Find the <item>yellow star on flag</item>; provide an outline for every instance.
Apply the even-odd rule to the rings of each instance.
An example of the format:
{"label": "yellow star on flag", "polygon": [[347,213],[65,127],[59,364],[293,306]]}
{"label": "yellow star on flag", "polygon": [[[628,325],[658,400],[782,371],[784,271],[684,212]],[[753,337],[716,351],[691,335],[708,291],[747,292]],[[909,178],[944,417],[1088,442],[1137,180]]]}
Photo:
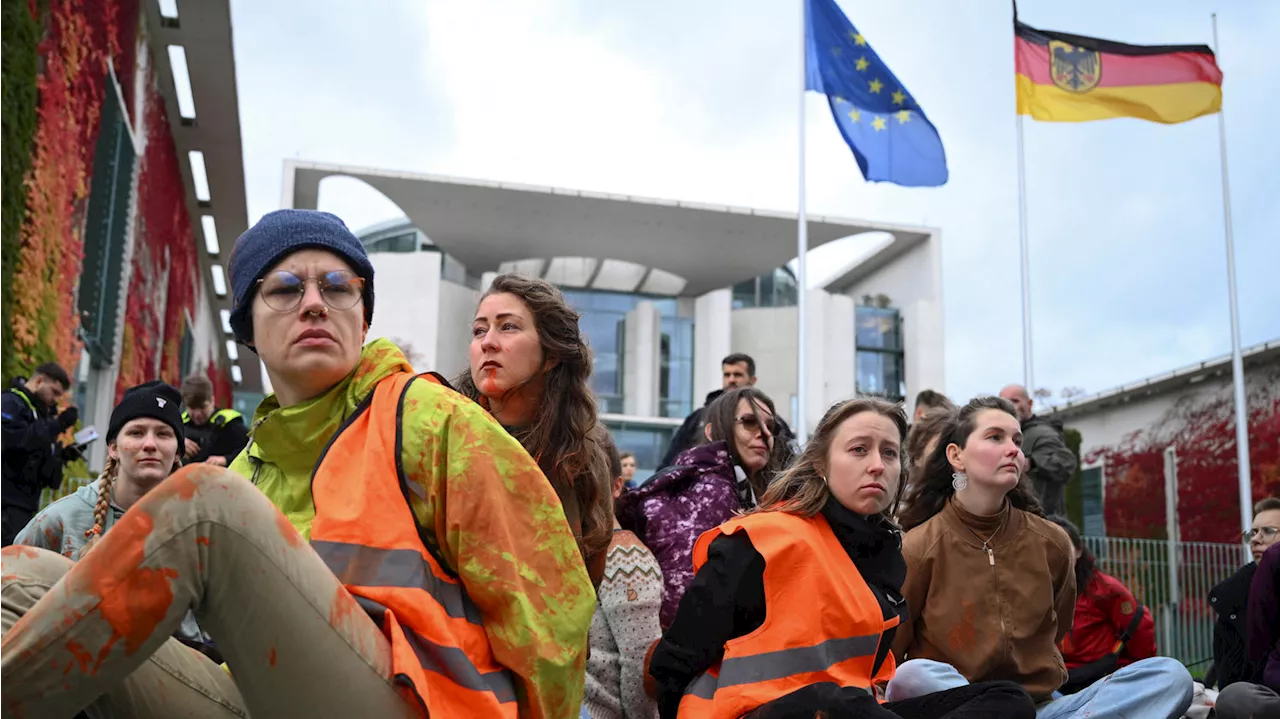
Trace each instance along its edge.
{"label": "yellow star on flag", "polygon": [[876,131],[880,131],[886,129],[886,123],[884,118],[880,116],[876,116],[872,123],[873,127]]}
{"label": "yellow star on flag", "polygon": [[858,33],[852,33],[852,31],[850,35],[854,42],[858,46],[866,46],[867,44],[865,38],[862,34]]}
{"label": "yellow star on flag", "polygon": [[876,94],[880,93],[880,92],[883,87],[883,83],[877,79],[873,79],[869,84],[869,89],[871,93]]}
{"label": "yellow star on flag", "polygon": [[851,110],[848,114],[852,122],[856,123],[860,121],[861,114],[859,110],[855,108],[856,109]]}
{"label": "yellow star on flag", "polygon": [[863,56],[857,60],[855,64],[856,70],[861,71],[865,71],[869,66],[869,62],[865,56]]}
{"label": "yellow star on flag", "polygon": [[895,114],[900,124],[905,124],[910,118],[911,113],[907,110],[901,110]]}
{"label": "yellow star on flag", "polygon": [[904,93],[900,90],[893,92],[892,97],[894,104],[900,105],[904,104],[906,97]]}
{"label": "yellow star on flag", "polygon": [[846,102],[845,98],[841,97],[843,96],[836,95],[833,99],[835,103],[839,104],[842,103]]}

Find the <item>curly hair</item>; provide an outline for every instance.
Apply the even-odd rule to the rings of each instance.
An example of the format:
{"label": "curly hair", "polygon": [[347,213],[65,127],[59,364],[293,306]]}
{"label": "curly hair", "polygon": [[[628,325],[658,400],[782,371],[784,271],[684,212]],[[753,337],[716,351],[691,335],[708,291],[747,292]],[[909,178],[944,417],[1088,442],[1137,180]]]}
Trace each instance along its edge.
{"label": "curly hair", "polygon": [[[531,313],[544,357],[556,362],[544,376],[544,386],[532,425],[513,429],[515,436],[534,459],[557,493],[572,524],[575,514],[580,524],[578,540],[580,551],[587,562],[607,549],[612,537],[611,477],[605,448],[597,418],[597,408],[589,383],[592,367],[592,354],[579,328],[579,314],[570,307],[559,289],[540,279],[513,273],[498,275],[480,300],[498,294],[511,294],[523,301]],[[453,381],[456,390],[490,410],[489,400],[481,394],[469,370]]]}
{"label": "curly hair", "polygon": [[[911,488],[904,501],[906,506],[898,517],[903,528],[908,531],[938,514],[955,492],[952,483],[953,468],[947,455],[947,446],[954,444],[963,449],[977,426],[977,417],[983,410],[999,410],[1017,419],[1016,411],[1011,401],[998,397],[976,397],[952,415],[941,434],[934,452],[928,457],[923,473]],[[1007,496],[1013,507],[1044,517],[1043,511],[1024,472],[1015,487],[1009,491]]]}
{"label": "curly hair", "polygon": [[[840,426],[849,419],[864,412],[871,412],[890,419],[898,430],[900,444],[907,436],[907,419],[902,405],[871,396],[860,396],[833,405],[824,415],[800,455],[771,485],[760,501],[759,511],[782,511],[810,518],[820,511],[831,494],[822,468],[827,463],[831,445]],[[900,467],[897,490],[893,499],[880,515],[891,523],[901,497],[907,476],[907,467],[904,460]]]}

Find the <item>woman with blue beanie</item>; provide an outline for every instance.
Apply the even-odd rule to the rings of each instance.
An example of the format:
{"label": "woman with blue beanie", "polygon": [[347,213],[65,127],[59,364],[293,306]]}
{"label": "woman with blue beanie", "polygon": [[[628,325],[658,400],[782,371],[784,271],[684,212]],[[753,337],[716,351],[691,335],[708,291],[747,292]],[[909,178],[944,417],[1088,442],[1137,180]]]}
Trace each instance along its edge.
{"label": "woman with blue beanie", "polygon": [[[394,345],[382,339],[363,344],[373,313],[374,271],[358,239],[335,216],[315,211],[283,210],[266,215],[237,241],[229,264],[235,304],[231,322],[236,338],[259,354],[275,392],[257,408],[249,445],[226,471],[206,464],[182,469],[133,506],[89,554],[6,632],[3,639],[4,715],[70,716],[123,682],[166,641],[189,607],[217,643],[251,716],[417,716],[574,717],[581,703],[587,639],[595,597],[557,495],[528,454],[486,412],[430,375],[416,375]],[[38,559],[4,548],[3,572],[18,572]]]}

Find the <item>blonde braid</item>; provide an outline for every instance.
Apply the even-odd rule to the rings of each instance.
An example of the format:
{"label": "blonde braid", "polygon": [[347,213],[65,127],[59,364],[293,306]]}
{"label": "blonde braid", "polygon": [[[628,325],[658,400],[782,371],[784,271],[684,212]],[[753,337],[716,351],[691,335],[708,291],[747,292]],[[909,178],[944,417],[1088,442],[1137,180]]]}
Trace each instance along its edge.
{"label": "blonde braid", "polygon": [[107,514],[110,510],[110,500],[114,483],[118,475],[119,463],[116,458],[108,455],[99,477],[98,497],[94,510],[94,525],[84,533],[87,541],[80,551],[79,555],[81,559],[96,543],[104,531]]}

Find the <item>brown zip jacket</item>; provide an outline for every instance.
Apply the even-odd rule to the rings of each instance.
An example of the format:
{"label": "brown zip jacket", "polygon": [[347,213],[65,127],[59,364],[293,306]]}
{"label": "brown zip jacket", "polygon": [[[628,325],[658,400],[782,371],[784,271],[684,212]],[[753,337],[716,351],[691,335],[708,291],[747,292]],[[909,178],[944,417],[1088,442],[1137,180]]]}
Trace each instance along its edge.
{"label": "brown zip jacket", "polygon": [[[1075,600],[1074,549],[1062,528],[1036,515],[1006,505],[1002,513],[984,518],[967,512],[951,500],[941,512],[904,535],[903,550],[908,572],[903,588],[911,619],[897,631],[893,651],[899,662],[922,657],[951,664],[971,682],[1005,680],[1020,683],[1037,703],[1045,700],[1065,682],[1068,674],[1057,644],[1072,627]],[[989,553],[975,534],[989,541]]]}

